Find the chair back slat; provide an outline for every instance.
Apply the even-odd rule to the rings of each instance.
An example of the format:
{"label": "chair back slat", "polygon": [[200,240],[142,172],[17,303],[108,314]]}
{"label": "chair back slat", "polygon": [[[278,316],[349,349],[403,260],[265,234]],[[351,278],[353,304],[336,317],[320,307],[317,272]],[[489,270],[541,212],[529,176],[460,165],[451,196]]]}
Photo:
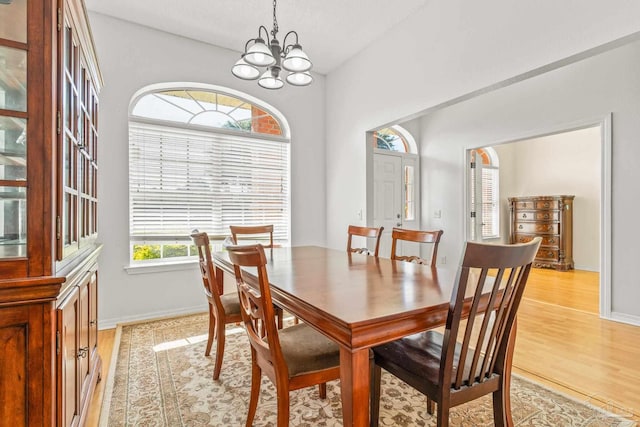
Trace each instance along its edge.
{"label": "chair back slat", "polygon": [[[528,243],[512,245],[491,245],[467,242],[450,303],[443,343],[443,349],[440,362],[440,384],[450,384],[454,390],[490,379],[505,357],[509,336],[524,289],[534,257],[542,239],[537,238]],[[463,309],[469,310],[464,330],[460,331]],[[456,345],[460,346],[459,357],[454,361]],[[462,332],[462,341],[458,343],[459,332]]]}
{"label": "chair back slat", "polygon": [[[427,231],[421,230],[413,230],[397,228],[393,228],[392,233],[391,259],[417,263],[420,264],[436,266],[436,264],[439,243],[443,232],[442,230]],[[427,259],[419,256],[411,255],[397,255],[397,241],[403,241],[432,244],[431,256]]]}
{"label": "chair back slat", "polygon": [[253,240],[257,240],[261,235],[268,235],[263,237],[268,239],[269,244],[263,243],[263,246],[267,248],[274,248],[273,238],[273,234],[274,226],[271,224],[267,225],[251,226],[235,226],[233,225],[229,226],[233,241],[235,245],[239,245],[238,235],[245,239],[249,238]]}
{"label": "chair back slat", "polygon": [[384,227],[374,228],[376,227],[363,227],[359,226],[349,225],[348,229],[347,252],[354,253],[358,253],[371,255],[371,251],[370,251],[365,247],[357,248],[352,246],[352,236],[358,236],[368,238],[376,239],[375,245],[375,249],[372,255],[376,257],[378,256],[379,250],[380,240]]}
{"label": "chair back slat", "polygon": [[[262,244],[241,246],[227,246],[230,261],[234,264],[234,268],[243,321],[251,344],[258,357],[269,362],[271,366],[284,363],[277,330],[275,311],[272,300],[266,267],[267,261]],[[257,280],[249,278],[246,271],[250,271]]]}

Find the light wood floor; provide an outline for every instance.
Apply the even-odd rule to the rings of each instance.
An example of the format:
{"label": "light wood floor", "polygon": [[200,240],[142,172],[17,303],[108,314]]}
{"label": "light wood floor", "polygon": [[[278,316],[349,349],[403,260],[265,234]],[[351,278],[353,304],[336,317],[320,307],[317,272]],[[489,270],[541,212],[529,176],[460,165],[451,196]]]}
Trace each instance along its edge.
{"label": "light wood floor", "polygon": [[[620,323],[600,319],[598,315],[599,273],[580,271],[556,272],[552,270],[533,269],[518,316],[518,330],[514,360],[514,372],[567,394],[617,413],[622,413],[640,422],[640,332],[640,328]],[[114,343],[115,329],[99,331],[100,353],[103,359],[103,379],[98,385],[91,404],[87,426],[93,427],[97,425]]]}

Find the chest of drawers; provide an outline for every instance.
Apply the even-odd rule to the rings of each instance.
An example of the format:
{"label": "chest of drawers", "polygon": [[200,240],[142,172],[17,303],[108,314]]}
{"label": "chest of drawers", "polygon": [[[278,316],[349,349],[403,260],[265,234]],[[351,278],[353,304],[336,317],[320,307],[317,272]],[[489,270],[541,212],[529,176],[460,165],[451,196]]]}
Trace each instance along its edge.
{"label": "chest of drawers", "polygon": [[572,248],[573,244],[573,195],[561,195],[557,196],[539,196],[509,197],[510,211],[510,243],[525,243],[537,236],[542,237],[541,245],[534,262],[534,267],[549,268],[564,271],[574,268]]}

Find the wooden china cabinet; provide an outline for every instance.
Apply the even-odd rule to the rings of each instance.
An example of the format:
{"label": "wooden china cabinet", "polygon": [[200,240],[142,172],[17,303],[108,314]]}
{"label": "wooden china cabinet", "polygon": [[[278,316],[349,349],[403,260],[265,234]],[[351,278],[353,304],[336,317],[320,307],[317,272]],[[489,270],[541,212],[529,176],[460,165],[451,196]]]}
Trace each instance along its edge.
{"label": "wooden china cabinet", "polygon": [[91,395],[101,374],[101,361],[97,351],[97,322],[98,258],[100,246],[97,242],[97,187],[98,93],[102,84],[83,0],[0,0],[0,346],[0,426],[75,426],[84,424]]}

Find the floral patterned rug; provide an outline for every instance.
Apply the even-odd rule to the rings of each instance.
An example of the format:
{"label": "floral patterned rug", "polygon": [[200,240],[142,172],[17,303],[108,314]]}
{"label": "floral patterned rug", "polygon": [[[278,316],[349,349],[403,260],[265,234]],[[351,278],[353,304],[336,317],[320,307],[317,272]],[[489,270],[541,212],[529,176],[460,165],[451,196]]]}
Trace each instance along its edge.
{"label": "floral patterned rug", "polygon": [[[108,375],[100,422],[100,427],[141,426],[241,426],[245,424],[250,388],[250,354],[248,341],[244,329],[232,325],[227,328],[226,346],[221,375],[218,381],[212,381],[214,355],[205,358],[207,316],[203,314],[123,326],[118,330],[116,347],[117,356]],[[513,418],[516,426],[629,427],[636,423],[564,396],[515,375],[512,381],[512,404]],[[380,426],[436,426],[435,418],[426,413],[426,398],[388,374],[383,375]],[[342,422],[339,381],[327,383],[327,400],[319,400],[317,386],[291,392],[290,426],[341,426]],[[450,418],[452,426],[493,426],[491,398],[487,397],[453,408]],[[254,426],[273,426],[276,422],[276,408],[275,389],[269,380],[264,377]]]}

